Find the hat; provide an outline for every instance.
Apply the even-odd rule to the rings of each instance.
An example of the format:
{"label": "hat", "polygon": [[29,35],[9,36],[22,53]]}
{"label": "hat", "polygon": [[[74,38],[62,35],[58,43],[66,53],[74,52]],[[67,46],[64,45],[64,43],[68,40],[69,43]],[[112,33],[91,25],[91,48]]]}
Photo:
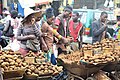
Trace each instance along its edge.
{"label": "hat", "polygon": [[6,10],[2,13],[4,14],[8,14],[9,16],[10,12]]}
{"label": "hat", "polygon": [[54,14],[53,10],[54,12],[53,8],[50,8],[46,9],[46,18],[50,18],[55,15]]}
{"label": "hat", "polygon": [[18,16],[18,12],[16,10],[12,10],[11,12],[11,16],[12,18],[16,18]]}
{"label": "hat", "polygon": [[64,11],[67,11],[72,12],[73,8],[72,7],[68,5],[68,7],[67,5],[64,9]]}
{"label": "hat", "polygon": [[35,18],[40,17],[42,17],[43,11],[39,10],[40,11],[34,11],[34,10],[29,8],[25,8],[24,11],[24,20],[23,18],[22,22],[26,20],[30,15],[34,15]]}

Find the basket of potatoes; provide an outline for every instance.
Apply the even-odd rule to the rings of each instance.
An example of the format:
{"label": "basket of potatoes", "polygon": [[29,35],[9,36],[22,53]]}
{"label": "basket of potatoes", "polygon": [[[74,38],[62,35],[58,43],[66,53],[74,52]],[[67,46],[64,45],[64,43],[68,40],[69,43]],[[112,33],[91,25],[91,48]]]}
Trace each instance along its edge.
{"label": "basket of potatoes", "polygon": [[22,56],[20,56],[19,52],[7,51],[1,51],[0,53],[3,55],[0,55],[0,67],[3,73],[3,78],[6,79],[17,77],[22,77],[25,71],[25,69],[27,65],[27,63],[24,63],[23,60]]}
{"label": "basket of potatoes", "polygon": [[30,79],[41,77],[46,76],[52,76],[58,74],[62,71],[62,67],[55,66],[53,65],[49,62],[43,62],[41,63],[37,64],[39,63],[29,64],[29,67],[28,65],[27,69],[25,73],[27,78]]}
{"label": "basket of potatoes", "polygon": [[65,55],[63,54],[59,56],[57,60],[58,60],[59,63],[61,63],[61,65],[65,67],[70,73],[83,77],[87,77],[88,75],[93,74],[97,72],[101,69],[106,65],[107,65],[107,62],[110,62],[115,60],[114,57],[109,56],[100,54],[96,54],[93,56],[83,56],[81,52],[76,52],[69,54]]}

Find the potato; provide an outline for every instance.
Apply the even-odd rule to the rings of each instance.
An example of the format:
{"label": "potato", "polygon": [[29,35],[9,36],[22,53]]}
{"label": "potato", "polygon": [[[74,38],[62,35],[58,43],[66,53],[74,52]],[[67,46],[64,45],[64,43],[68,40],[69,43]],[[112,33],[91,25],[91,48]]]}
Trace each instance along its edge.
{"label": "potato", "polygon": [[41,71],[39,71],[39,75],[42,75],[44,73]]}
{"label": "potato", "polygon": [[39,70],[37,69],[36,69],[33,71],[37,74],[39,74]]}
{"label": "potato", "polygon": [[8,67],[5,66],[4,69],[6,72],[8,69]]}
{"label": "potato", "polygon": [[44,66],[43,65],[39,66],[42,68],[40,69],[44,69]]}
{"label": "potato", "polygon": [[39,72],[41,69],[41,67],[38,67]]}
{"label": "potato", "polygon": [[35,67],[33,67],[29,68],[33,71],[35,70]]}
{"label": "potato", "polygon": [[1,68],[1,71],[4,72],[4,68]]}
{"label": "potato", "polygon": [[37,76],[38,76],[38,74],[33,73],[30,75]]}
{"label": "potato", "polygon": [[53,73],[53,70],[48,70],[48,73]]}
{"label": "potato", "polygon": [[44,74],[48,74],[50,72],[48,70],[44,70]]}
{"label": "potato", "polygon": [[28,64],[23,62],[22,64],[24,67],[27,66],[27,65]]}
{"label": "potato", "polygon": [[3,66],[8,66],[10,64],[8,62],[4,62],[0,65]]}
{"label": "potato", "polygon": [[12,62],[11,61],[10,65],[14,65],[16,63]]}
{"label": "potato", "polygon": [[8,62],[11,62],[9,63],[13,62],[13,59],[8,59]]}
{"label": "potato", "polygon": [[0,60],[0,63],[4,62],[2,61],[4,60]]}
{"label": "potato", "polygon": [[31,72],[27,72],[27,75],[31,75]]}
{"label": "potato", "polygon": [[20,59],[16,59],[17,64],[18,63],[22,62],[22,60]]}

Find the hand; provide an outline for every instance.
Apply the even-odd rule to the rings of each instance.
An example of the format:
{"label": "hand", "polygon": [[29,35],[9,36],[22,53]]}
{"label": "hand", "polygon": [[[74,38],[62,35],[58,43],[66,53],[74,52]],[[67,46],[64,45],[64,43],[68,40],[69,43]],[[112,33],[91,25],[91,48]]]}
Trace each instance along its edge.
{"label": "hand", "polygon": [[37,37],[34,35],[28,35],[28,37],[27,35],[28,39],[35,39]]}
{"label": "hand", "polygon": [[107,27],[107,20],[103,23],[102,23],[104,27]]}
{"label": "hand", "polygon": [[41,33],[43,34],[40,36],[45,37],[47,36],[47,33]]}
{"label": "hand", "polygon": [[45,46],[41,48],[44,50],[42,51],[47,52],[49,50],[47,46]]}
{"label": "hand", "polygon": [[73,37],[69,37],[67,38],[69,42],[73,42],[74,40],[74,38]]}
{"label": "hand", "polygon": [[62,40],[64,44],[68,44],[69,40],[68,42],[67,38],[62,37]]}

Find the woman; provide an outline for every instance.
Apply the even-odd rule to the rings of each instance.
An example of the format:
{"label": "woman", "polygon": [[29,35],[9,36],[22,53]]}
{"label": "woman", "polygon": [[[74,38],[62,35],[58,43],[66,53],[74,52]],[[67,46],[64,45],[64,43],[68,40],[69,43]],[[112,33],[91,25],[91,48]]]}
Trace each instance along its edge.
{"label": "woman", "polygon": [[54,35],[56,37],[64,43],[68,43],[67,39],[62,36],[55,30],[54,29],[54,24],[53,24],[55,17],[54,16],[53,9],[52,8],[48,8],[46,11],[46,19],[47,17],[46,21],[44,20],[42,21],[42,25],[41,29],[44,34],[47,33],[48,36],[45,36],[43,37],[46,44],[46,45],[41,46],[43,47],[43,49],[42,47],[43,51],[52,49],[54,41]]}
{"label": "woman", "polygon": [[[42,39],[41,36],[42,35],[40,31],[38,29],[35,24],[36,21],[35,20],[37,16],[34,15],[36,14],[40,14],[41,13],[42,15],[42,12],[34,12],[30,14],[24,18],[21,25],[18,30],[17,36],[17,40],[20,41],[20,50],[19,50],[24,57],[28,52],[30,50],[36,53],[36,51],[37,53],[40,49],[40,46],[36,47],[39,49],[38,51],[31,50],[33,49],[28,48],[27,43],[30,39],[31,40],[35,41],[37,38],[37,41],[40,41]],[[39,42],[38,45],[40,44]]]}

